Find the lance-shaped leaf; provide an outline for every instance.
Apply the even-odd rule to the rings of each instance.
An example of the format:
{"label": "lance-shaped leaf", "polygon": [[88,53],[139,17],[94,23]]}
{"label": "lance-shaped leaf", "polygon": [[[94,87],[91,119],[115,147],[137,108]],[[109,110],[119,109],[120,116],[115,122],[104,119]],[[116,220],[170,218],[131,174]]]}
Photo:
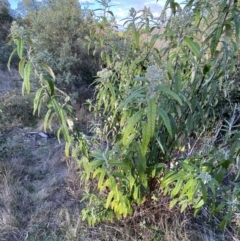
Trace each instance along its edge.
{"label": "lance-shaped leaf", "polygon": [[172,198],[176,196],[179,192],[180,190],[183,186],[183,180],[180,178],[179,178],[175,185],[174,189],[172,190],[171,195]]}
{"label": "lance-shaped leaf", "polygon": [[188,47],[195,56],[199,58],[200,56],[200,45],[196,42],[195,42],[191,39],[185,36],[184,38],[184,42],[186,43]]}
{"label": "lance-shaped leaf", "polygon": [[237,40],[238,43],[239,40],[240,26],[239,19],[239,15],[236,13],[235,12],[233,19],[234,19],[235,31],[235,36]]}
{"label": "lance-shaped leaf", "polygon": [[[24,85],[26,90],[29,95],[30,92],[30,81],[31,69],[31,65],[33,65],[29,62],[25,65],[24,70],[24,80],[23,85]],[[24,95],[24,92],[23,93]]]}
{"label": "lance-shaped leaf", "polygon": [[179,104],[182,105],[182,101],[180,97],[175,93],[167,87],[164,85],[159,85],[156,87],[156,91],[157,90],[161,91],[170,96],[177,101],[178,101]]}
{"label": "lance-shaped leaf", "polygon": [[150,141],[150,137],[151,138],[149,131],[148,133],[148,125],[147,123],[143,123],[142,126],[142,141],[141,152],[143,157],[145,157],[145,156],[147,152],[148,145]]}
{"label": "lance-shaped leaf", "polygon": [[168,115],[165,110],[164,110],[161,108],[159,108],[158,111],[158,113],[161,117],[165,126],[166,126],[167,130],[171,137],[173,137],[173,132],[170,119]]}
{"label": "lance-shaped leaf", "polygon": [[48,109],[47,113],[45,114],[44,121],[44,131],[46,131],[49,119],[52,112],[52,109]]}
{"label": "lance-shaped leaf", "polygon": [[16,47],[12,52],[8,60],[7,66],[9,71],[10,71],[10,66],[11,60],[14,54],[16,53],[17,49]]}
{"label": "lance-shaped leaf", "polygon": [[34,102],[34,107],[33,114],[35,114],[35,113],[38,108],[41,98],[41,96],[43,88],[39,88],[36,93],[35,95]]}
{"label": "lance-shaped leaf", "polygon": [[24,67],[26,59],[25,57],[21,59],[19,63],[19,67],[18,65],[19,69],[19,73],[22,78],[24,78]]}
{"label": "lance-shaped leaf", "polygon": [[134,31],[134,35],[135,45],[138,50],[140,46],[140,36],[139,31]]}
{"label": "lance-shaped leaf", "polygon": [[46,64],[42,62],[43,63],[39,63],[39,67],[40,66],[44,69],[49,73],[53,80],[55,80],[55,75],[52,69]]}
{"label": "lance-shaped leaf", "polygon": [[161,184],[161,188],[162,186],[163,188],[169,186],[170,183],[171,185],[171,183],[180,179],[185,176],[185,173],[181,172],[170,172],[168,176],[167,174],[163,179]]}
{"label": "lance-shaped leaf", "polygon": [[114,110],[116,100],[115,91],[112,84],[108,83],[108,88],[111,94],[110,103],[112,111],[113,110]]}
{"label": "lance-shaped leaf", "polygon": [[142,113],[144,112],[140,111],[136,113],[129,119],[129,120],[127,124],[127,125],[123,131],[123,135],[122,140],[124,146],[126,146],[128,138],[135,130],[134,127],[139,121],[141,119],[142,115]]}
{"label": "lance-shaped leaf", "polygon": [[20,59],[22,59],[23,49],[23,40],[20,38],[17,43],[17,52]]}
{"label": "lance-shaped leaf", "polygon": [[148,123],[147,121],[148,126],[148,130],[147,130],[149,133],[151,138],[153,136],[155,127],[156,113],[156,107],[157,109],[156,103],[156,99],[154,98],[150,98],[149,102],[148,100],[147,113],[147,117]]}
{"label": "lance-shaped leaf", "polygon": [[110,204],[112,201],[114,197],[115,193],[114,191],[110,191],[107,198],[105,206],[107,208],[109,208]]}
{"label": "lance-shaped leaf", "polygon": [[219,42],[220,38],[222,34],[222,30],[223,30],[221,26],[217,28],[213,33],[213,35],[211,39],[210,49],[211,51],[211,57],[214,57],[214,55],[216,51],[217,46]]}
{"label": "lance-shaped leaf", "polygon": [[62,108],[58,102],[55,98],[52,98],[51,101],[50,101],[59,120],[62,126],[64,123],[64,117],[63,113]]}
{"label": "lance-shaped leaf", "polygon": [[156,41],[160,36],[159,34],[154,34],[151,39],[149,45],[151,49],[154,45]]}
{"label": "lance-shaped leaf", "polygon": [[44,74],[44,78],[47,82],[50,90],[50,95],[53,96],[54,94],[54,83],[52,79],[45,75]]}
{"label": "lance-shaped leaf", "polygon": [[119,104],[118,109],[124,108],[125,107],[131,102],[136,99],[145,98],[145,94],[142,93],[146,90],[146,86],[144,86],[137,89],[137,90],[133,92],[124,100]]}

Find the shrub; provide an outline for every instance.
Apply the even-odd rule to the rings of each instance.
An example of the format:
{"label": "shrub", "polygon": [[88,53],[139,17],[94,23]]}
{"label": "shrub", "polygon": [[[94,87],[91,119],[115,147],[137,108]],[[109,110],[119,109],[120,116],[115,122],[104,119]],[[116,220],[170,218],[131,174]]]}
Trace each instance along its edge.
{"label": "shrub", "polygon": [[[96,96],[96,103],[92,107],[98,119],[102,122],[96,126],[96,135],[97,149],[90,148],[87,154],[84,146],[82,158],[80,162],[83,166],[88,178],[96,178],[98,182],[97,188],[101,195],[91,197],[100,201],[99,206],[92,213],[92,206],[84,211],[84,217],[92,224],[103,219],[113,220],[114,214],[118,219],[133,214],[135,204],[139,206],[147,200],[152,198],[155,193],[162,192],[171,197],[170,208],[177,204],[184,210],[190,205],[195,209],[195,215],[204,204],[210,207],[212,213],[218,212],[224,208],[228,209],[226,216],[222,217],[221,228],[234,216],[236,209],[229,211],[228,202],[217,192],[225,179],[230,164],[235,163],[239,150],[235,139],[239,136],[238,132],[232,132],[225,146],[234,144],[227,156],[225,151],[219,151],[220,146],[215,147],[216,135],[214,131],[217,121],[222,118],[219,109],[223,108],[222,98],[226,97],[231,94],[230,90],[233,83],[229,82],[227,75],[235,72],[236,63],[235,58],[238,53],[239,28],[237,11],[238,7],[237,2],[227,1],[222,1],[217,4],[209,4],[204,1],[188,1],[184,8],[174,1],[169,1],[172,14],[166,21],[166,8],[162,14],[159,22],[155,22],[151,13],[146,9],[137,13],[134,9],[130,9],[130,17],[126,19],[129,24],[126,39],[130,39],[128,31],[132,32],[131,44],[121,50],[117,42],[110,53],[106,47],[101,48],[101,54],[106,62],[106,69],[98,73]],[[99,41],[99,46],[108,46],[112,31],[111,22],[107,21],[107,17],[103,16],[99,26],[102,28],[98,31],[93,31],[92,42]],[[210,148],[203,151],[195,147],[199,140],[208,137]],[[154,48],[156,41],[167,41],[163,49]],[[151,34],[155,31],[164,27],[165,31],[161,34]],[[149,37],[150,41],[140,42],[142,36]],[[101,31],[107,33],[101,36]],[[160,24],[166,22],[165,26]]]}
{"label": "shrub", "polygon": [[51,66],[56,76],[55,84],[60,88],[69,94],[78,94],[78,90],[83,86],[88,85],[93,82],[94,74],[99,68],[99,60],[97,57],[93,58],[88,55],[87,50],[85,37],[89,32],[89,27],[92,21],[90,15],[85,12],[81,8],[78,2],[79,1],[56,0],[52,1],[46,1],[35,9],[30,8],[22,21],[24,27],[32,40],[38,47],[38,51],[31,54],[35,62],[39,62],[43,61]]}
{"label": "shrub", "polygon": [[[195,215],[205,204],[210,210],[211,214],[228,211],[221,216],[223,229],[239,210],[238,189],[228,189],[228,193],[223,196],[224,190],[222,186],[226,179],[229,166],[238,160],[239,152],[239,135],[234,126],[234,121],[224,120],[228,124],[223,129],[228,133],[220,144],[216,146],[218,132],[213,129],[222,116],[217,107],[222,96],[228,97],[233,82],[229,82],[229,76],[235,71],[239,37],[238,13],[239,7],[237,1],[220,1],[215,5],[200,1],[188,1],[184,8],[172,0],[167,2],[159,22],[155,22],[151,13],[146,8],[138,13],[131,8],[126,40],[121,38],[114,44],[115,32],[112,28],[112,19],[108,20],[109,9],[108,2],[103,1],[104,14],[93,28],[89,37],[90,43],[96,47],[96,52],[100,49],[106,68],[99,72],[96,82],[96,101],[90,104],[98,120],[96,124],[91,146],[87,137],[73,129],[68,117],[71,110],[66,101],[70,99],[54,86],[55,75],[49,66],[42,63],[35,66],[30,55],[23,57],[23,49],[24,37],[13,32],[13,38],[17,46],[17,51],[20,58],[19,69],[24,79],[23,86],[30,93],[30,83],[31,69],[46,73],[48,75],[39,74],[42,87],[37,91],[34,103],[35,112],[41,105],[42,101],[46,101],[49,108],[45,118],[45,123],[51,122],[52,116],[57,115],[61,125],[59,131],[63,133],[66,140],[66,154],[71,148],[73,157],[78,158],[80,149],[83,155],[78,164],[83,166],[86,176],[82,176],[85,180],[96,179],[97,183],[86,196],[90,201],[90,205],[83,210],[83,217],[92,225],[103,220],[111,220],[123,218],[133,214],[136,207],[162,194],[170,196],[170,208],[178,204],[183,212],[189,205],[195,209]],[[167,42],[163,49],[154,48],[157,40]],[[159,30],[163,21],[165,30],[162,34],[152,34],[153,30]],[[208,148],[197,147],[199,142],[208,139]],[[38,51],[32,42],[28,41],[26,47]],[[141,35],[149,36],[149,41],[140,42]],[[166,20],[166,10],[170,5],[171,15]],[[132,40],[128,32],[132,31]]]}

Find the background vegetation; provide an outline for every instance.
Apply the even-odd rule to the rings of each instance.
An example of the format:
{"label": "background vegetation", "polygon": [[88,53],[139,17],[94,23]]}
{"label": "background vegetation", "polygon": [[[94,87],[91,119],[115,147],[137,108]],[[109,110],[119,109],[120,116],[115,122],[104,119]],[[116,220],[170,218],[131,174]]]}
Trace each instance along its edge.
{"label": "background vegetation", "polygon": [[[239,110],[239,31],[239,4],[238,0],[220,1],[189,1],[183,6],[172,0],[167,1],[159,19],[154,18],[149,9],[145,8],[138,12],[132,8],[124,22],[125,32],[119,32],[115,27],[115,20],[108,1],[102,1],[101,13],[83,10],[77,1],[53,0],[40,3],[33,1],[22,1],[20,14],[11,25],[11,43],[15,48],[11,54],[8,67],[11,61],[16,64],[18,58],[18,71],[23,80],[22,93],[34,94],[33,105],[33,112],[40,115],[44,114],[43,126],[45,130],[53,126],[57,128],[52,130],[59,140],[65,139],[65,155],[72,160],[72,168],[79,173],[81,195],[75,195],[84,205],[76,218],[67,223],[77,223],[85,219],[90,226],[112,231],[101,240],[239,240],[239,234]],[[57,229],[62,240],[82,240],[79,224],[73,237],[64,236],[61,224]],[[9,25],[13,19],[7,2],[3,1],[4,10],[8,18],[4,18]],[[90,125],[79,131],[79,122],[85,118]],[[80,111],[87,116],[79,120],[75,120]],[[83,110],[85,100],[90,112]],[[102,233],[99,229],[96,236],[101,238]],[[1,143],[4,149],[7,139]],[[7,42],[6,34],[1,40]],[[86,86],[92,82],[91,88]]]}

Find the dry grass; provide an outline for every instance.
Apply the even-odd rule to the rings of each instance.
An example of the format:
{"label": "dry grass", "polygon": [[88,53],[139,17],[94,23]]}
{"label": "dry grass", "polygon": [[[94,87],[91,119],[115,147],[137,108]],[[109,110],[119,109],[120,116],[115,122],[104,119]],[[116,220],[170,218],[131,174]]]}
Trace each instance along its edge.
{"label": "dry grass", "polygon": [[169,209],[169,198],[162,196],[159,200],[146,203],[141,207],[136,209],[135,214],[131,217],[125,220],[112,224],[106,224],[101,226],[101,230],[106,233],[106,240],[123,241],[121,240],[134,241],[146,240],[157,241],[236,241],[240,240],[240,237],[237,231],[236,227],[228,228],[223,231],[219,229],[219,227],[209,222],[208,218],[201,214],[196,218],[193,218],[192,213],[194,212],[190,208],[183,213],[181,213],[179,208]]}
{"label": "dry grass", "polygon": [[[0,164],[0,204],[0,241],[41,240],[74,240],[68,239],[66,235],[74,235],[79,228],[75,219],[80,220],[80,205],[78,201],[80,198],[78,188],[81,187],[72,164],[67,166],[63,153],[63,145],[58,143],[55,139],[43,140],[35,140],[31,137],[26,135],[26,131],[19,129],[15,129],[7,133],[7,137],[0,136],[6,140],[4,144],[12,152]],[[74,214],[70,221],[69,217]],[[9,147],[14,147],[14,141],[16,149]]]}

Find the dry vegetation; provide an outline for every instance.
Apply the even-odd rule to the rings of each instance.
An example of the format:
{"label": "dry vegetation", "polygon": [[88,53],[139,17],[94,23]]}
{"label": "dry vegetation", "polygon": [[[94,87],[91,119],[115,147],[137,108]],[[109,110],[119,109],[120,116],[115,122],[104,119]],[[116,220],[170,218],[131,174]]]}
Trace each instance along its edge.
{"label": "dry vegetation", "polygon": [[[82,221],[81,211],[85,204],[81,200],[84,194],[84,185],[81,181],[80,172],[75,162],[64,157],[64,144],[57,141],[55,137],[46,139],[30,132],[41,130],[41,124],[35,124],[40,120],[25,113],[31,105],[31,96],[25,97],[15,94],[21,87],[18,81],[18,76],[1,73],[1,106],[2,114],[6,117],[1,119],[0,130],[0,241],[39,241],[54,240],[58,241],[103,240],[124,240],[135,241],[139,240],[172,241],[190,241],[194,240],[205,241],[216,241],[239,240],[235,231],[229,229],[222,232],[213,228],[217,226],[208,223],[208,213],[206,209],[196,220],[191,217],[192,210],[188,210],[181,214],[178,208],[169,209],[169,199],[164,197],[153,199],[151,203],[147,203],[137,209],[131,218],[113,223],[104,223],[92,228],[88,227],[86,223]],[[77,117],[84,127],[91,121],[91,117],[83,105],[78,109]],[[12,101],[17,105],[12,109],[6,104]],[[19,110],[19,115],[13,115]]]}

